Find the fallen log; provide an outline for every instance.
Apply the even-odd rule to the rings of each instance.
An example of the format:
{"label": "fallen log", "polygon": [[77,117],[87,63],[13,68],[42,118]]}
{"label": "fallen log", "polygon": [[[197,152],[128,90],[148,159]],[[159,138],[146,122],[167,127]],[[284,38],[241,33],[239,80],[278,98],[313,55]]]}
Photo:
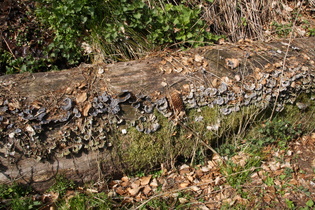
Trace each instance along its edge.
{"label": "fallen log", "polygon": [[[228,44],[205,47],[180,52],[172,51],[158,53],[139,60],[110,64],[83,65],[69,70],[29,74],[7,75],[0,77],[0,184],[15,180],[27,182],[40,189],[46,189],[57,174],[62,174],[76,181],[84,182],[122,174],[129,171],[135,171],[165,163],[169,163],[179,156],[191,157],[195,151],[196,139],[188,136],[192,131],[181,133],[176,125],[185,125],[181,122],[189,120],[188,111],[205,107],[216,107],[216,118],[227,116],[233,113],[239,113],[242,107],[256,107],[261,110],[271,106],[273,111],[281,112],[286,103],[295,104],[298,95],[303,92],[310,93],[314,92],[314,80],[315,38],[302,38],[291,42],[284,40],[269,43],[247,42],[236,44]],[[209,133],[221,132],[211,126],[207,127]],[[211,145],[211,137],[207,141],[201,140],[204,144]],[[209,119],[215,124],[218,119]]]}

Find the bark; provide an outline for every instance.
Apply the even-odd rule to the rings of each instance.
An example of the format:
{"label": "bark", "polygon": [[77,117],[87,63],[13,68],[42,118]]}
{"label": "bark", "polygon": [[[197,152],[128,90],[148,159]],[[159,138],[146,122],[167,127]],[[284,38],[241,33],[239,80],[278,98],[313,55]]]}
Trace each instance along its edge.
{"label": "bark", "polygon": [[[76,181],[84,182],[122,174],[129,169],[126,152],[131,144],[127,139],[116,142],[112,139],[118,134],[120,139],[124,138],[121,131],[130,127],[129,123],[144,115],[145,104],[153,104],[165,96],[170,103],[174,103],[171,98],[172,93],[179,91],[184,97],[193,87],[188,85],[211,87],[217,87],[229,77],[229,90],[238,82],[251,82],[259,72],[272,72],[283,69],[301,69],[313,77],[314,72],[315,46],[314,38],[295,39],[290,45],[287,39],[269,43],[246,42],[237,44],[226,44],[194,49],[182,52],[162,52],[139,60],[110,64],[82,65],[74,69],[52,72],[45,72],[32,74],[26,73],[15,75],[7,75],[0,77],[0,183],[16,180],[27,182],[40,189],[45,189],[52,183],[55,175],[61,173]],[[108,106],[106,111],[97,114],[94,101],[102,95],[109,98],[107,102],[103,101],[104,106]],[[169,157],[164,157],[152,162],[142,164],[139,169],[168,161]],[[168,121],[174,121],[176,117],[176,107],[171,107],[173,114]],[[148,136],[154,138],[154,134],[140,133],[139,137]],[[174,146],[179,156],[182,148]],[[142,106],[138,109],[134,108],[138,102]],[[131,170],[137,170],[138,166],[134,166]]]}

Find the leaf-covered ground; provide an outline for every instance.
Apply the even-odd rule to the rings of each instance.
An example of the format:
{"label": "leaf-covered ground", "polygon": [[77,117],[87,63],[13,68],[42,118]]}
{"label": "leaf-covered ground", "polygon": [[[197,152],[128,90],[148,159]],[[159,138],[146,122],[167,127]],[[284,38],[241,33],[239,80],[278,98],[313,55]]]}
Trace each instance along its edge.
{"label": "leaf-covered ground", "polygon": [[[165,170],[152,175],[132,178],[127,176],[123,177],[119,180],[114,180],[110,182],[108,195],[114,199],[119,198],[125,206],[130,202],[135,209],[144,207],[149,209],[170,208],[213,209],[224,208],[262,208],[266,209],[309,208],[314,208],[315,196],[315,132],[311,135],[302,137],[297,139],[284,148],[280,148],[277,146],[270,146],[264,147],[260,157],[253,157],[253,154],[241,152],[229,158],[215,155],[212,160],[204,164],[191,167],[187,165],[181,165],[177,169],[169,171]],[[252,163],[256,158],[261,163],[256,166]]]}
{"label": "leaf-covered ground", "polygon": [[[54,186],[47,192],[43,194],[29,194],[20,199],[30,198],[32,204],[41,209],[67,209],[71,208],[76,209],[84,208],[89,209],[95,208],[100,209],[204,209],[289,209],[313,209],[315,205],[315,132],[310,135],[305,135],[292,141],[286,147],[271,145],[263,147],[259,156],[254,156],[255,153],[241,151],[230,157],[221,156],[216,153],[212,159],[203,164],[192,166],[184,164],[169,171],[163,168],[149,175],[139,174],[135,176],[125,176],[118,180],[104,181],[79,187],[68,181],[59,178]],[[3,199],[1,204],[9,203],[13,199]]]}

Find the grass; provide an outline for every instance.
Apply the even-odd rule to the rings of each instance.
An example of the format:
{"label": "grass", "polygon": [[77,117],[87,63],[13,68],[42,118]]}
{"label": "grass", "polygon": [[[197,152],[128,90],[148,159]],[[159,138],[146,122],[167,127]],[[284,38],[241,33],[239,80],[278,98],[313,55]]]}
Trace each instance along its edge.
{"label": "grass", "polygon": [[37,209],[43,203],[40,201],[34,201],[31,196],[33,192],[31,188],[29,186],[14,182],[15,183],[9,184],[1,184],[0,187],[0,209]]}
{"label": "grass", "polygon": [[91,194],[82,193],[78,193],[76,194],[61,205],[60,204],[59,209],[107,209],[112,209],[112,201],[108,199],[108,197],[105,193]]}

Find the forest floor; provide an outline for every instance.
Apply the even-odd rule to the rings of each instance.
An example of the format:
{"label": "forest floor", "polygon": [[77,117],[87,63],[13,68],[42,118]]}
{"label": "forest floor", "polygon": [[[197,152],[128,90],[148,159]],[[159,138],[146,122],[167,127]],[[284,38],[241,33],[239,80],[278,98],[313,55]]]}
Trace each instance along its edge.
{"label": "forest floor", "polygon": [[[188,163],[180,165],[168,170],[161,166],[160,170],[150,174],[139,174],[132,176],[124,176],[117,180],[102,181],[84,186],[76,186],[63,181],[56,182],[56,187],[45,193],[30,192],[20,197],[20,202],[29,198],[29,207],[42,209],[67,208],[79,209],[83,206],[87,208],[136,209],[216,209],[221,208],[229,209],[233,208],[238,209],[315,209],[315,132],[299,137],[284,145],[272,144],[262,147],[260,153],[252,153],[245,149],[249,143],[244,140],[243,144],[237,144],[240,148],[237,153],[227,156],[219,154],[214,154],[211,160],[196,165],[192,165]],[[32,21],[26,21],[25,9],[6,0],[1,2],[0,15],[0,30],[5,31],[8,26],[14,24],[17,29],[26,28],[28,23],[30,28],[34,27]],[[12,202],[15,198],[8,196],[15,187],[3,187],[0,197],[0,210],[11,201],[11,208],[14,208]],[[6,39],[13,34],[1,34],[5,44],[9,49],[18,51],[17,55],[23,53],[23,47]],[[315,19],[310,16],[307,16],[311,23]],[[15,201],[17,206],[19,201]]]}

